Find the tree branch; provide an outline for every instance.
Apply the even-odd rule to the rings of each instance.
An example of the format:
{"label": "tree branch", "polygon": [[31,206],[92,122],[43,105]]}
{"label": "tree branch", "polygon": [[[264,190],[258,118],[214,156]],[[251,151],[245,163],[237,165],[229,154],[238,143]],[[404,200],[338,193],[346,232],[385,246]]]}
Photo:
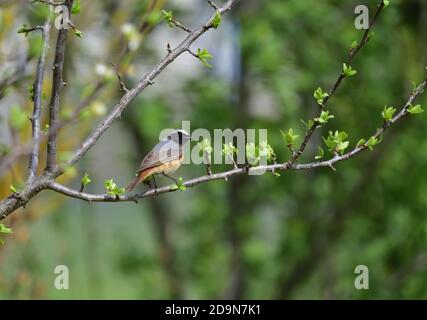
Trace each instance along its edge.
{"label": "tree branch", "polygon": [[[339,162],[347,160],[368,149],[368,145],[364,144],[342,155],[336,155],[332,158],[328,160],[303,164],[291,164],[287,163],[281,164],[265,165],[249,168],[248,171],[245,167],[237,168],[220,173],[210,175],[206,175],[183,182],[184,187],[191,187],[214,180],[223,180],[227,181],[232,176],[258,172],[268,172],[294,170],[307,170],[320,168],[324,167],[333,168],[333,165]],[[99,195],[80,192],[67,187],[51,180],[47,184],[47,188],[70,197],[91,202],[120,202],[131,201],[136,202],[140,199],[180,190],[173,185],[166,186],[155,189],[151,189],[147,191],[130,195],[112,196],[105,194]],[[427,79],[425,79],[412,93],[407,101],[398,114],[389,121],[384,124],[372,137],[379,138],[386,130],[409,114],[408,108],[425,89],[427,85]]]}
{"label": "tree branch", "polygon": [[42,94],[44,79],[46,59],[48,54],[50,35],[52,10],[51,8],[46,22],[43,27],[42,32],[43,45],[41,54],[37,64],[36,78],[34,84],[34,104],[33,113],[31,118],[32,126],[32,134],[33,144],[29,162],[27,181],[32,181],[36,175],[39,160],[40,140],[40,121],[42,110]]}
{"label": "tree branch", "polygon": [[[46,170],[50,171],[54,170],[56,166],[57,146],[57,128],[59,120],[60,104],[60,100],[61,92],[65,85],[63,78],[63,71],[65,56],[65,52],[68,29],[66,28],[59,29],[56,45],[55,57],[53,67],[53,77],[52,81],[53,85],[51,98],[49,106],[50,113],[49,122],[49,130],[47,146],[47,159]],[[68,0],[67,5],[69,10],[73,4],[73,0]]]}
{"label": "tree branch", "polygon": [[34,3],[38,3],[37,2],[53,6],[58,6],[67,5],[67,1],[59,2],[59,3],[51,1],[45,0],[33,0]]}

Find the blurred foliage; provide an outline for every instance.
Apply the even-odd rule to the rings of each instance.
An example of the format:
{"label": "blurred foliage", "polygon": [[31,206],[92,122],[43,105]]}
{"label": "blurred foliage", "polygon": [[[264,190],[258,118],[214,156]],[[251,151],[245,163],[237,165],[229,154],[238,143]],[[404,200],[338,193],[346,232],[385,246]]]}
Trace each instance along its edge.
{"label": "blurred foliage", "polygon": [[[0,248],[0,298],[301,298],[357,298],[366,299],[427,298],[427,197],[427,147],[425,117],[421,115],[407,119],[391,130],[373,150],[337,165],[337,172],[327,169],[302,172],[287,172],[278,177],[274,175],[234,177],[227,182],[217,181],[132,204],[87,204],[45,192],[5,223],[15,231]],[[223,18],[219,27],[208,34],[192,48],[206,48],[212,68],[206,68],[193,57],[180,58],[157,79],[155,85],[138,97],[75,172],[63,180],[79,189],[86,171],[92,181],[87,187],[90,191],[104,192],[103,180],[113,177],[119,186],[129,182],[143,155],[156,141],[161,129],[181,126],[181,120],[191,120],[191,128],[268,128],[268,142],[279,162],[284,162],[291,156],[286,144],[300,142],[306,128],[300,121],[312,119],[316,110],[343,67],[349,49],[363,34],[354,28],[354,8],[359,1],[270,0],[266,1],[245,0],[232,14]],[[328,140],[328,132],[346,132],[345,146],[352,149],[362,138],[367,140],[391,112],[384,105],[399,108],[405,102],[413,87],[423,79],[427,62],[427,5],[424,0],[392,1],[377,22],[372,39],[356,58],[352,67],[358,72],[348,79],[329,102],[322,129],[316,134],[300,162],[311,161],[317,156],[329,157],[321,136]],[[173,18],[189,28],[196,25],[213,10],[204,1],[81,1],[81,10],[73,22],[83,33],[83,38],[70,37],[66,65],[67,87],[61,109],[72,111],[103,77],[93,66],[116,64],[124,47],[130,51],[122,61],[121,71],[129,88],[165,54],[167,41],[176,46],[186,33],[162,23],[162,10],[172,10]],[[96,100],[98,110],[61,133],[61,152],[71,151],[99,117],[120,98],[119,85],[110,76],[106,86]],[[0,42],[21,37],[16,32],[22,24],[41,24],[47,13],[45,6],[10,3],[0,7]],[[33,73],[13,86],[3,100],[13,97],[10,115],[22,141],[30,136],[30,123],[22,128],[22,112],[30,113],[32,101],[28,98],[28,87],[33,81]],[[9,187],[25,177],[26,158],[12,167],[12,174],[1,177],[1,197],[10,194]],[[53,288],[54,268],[61,263],[70,268],[70,291],[60,291]],[[354,289],[355,267],[362,264],[370,269],[370,290]],[[32,31],[25,41],[31,70],[40,51],[40,37]],[[174,176],[188,178],[206,174],[205,166],[186,165]],[[44,92],[49,95],[52,80],[48,71]],[[416,103],[426,107],[427,98],[425,94]],[[214,165],[215,172],[231,167]],[[377,1],[370,1],[371,14]]]}

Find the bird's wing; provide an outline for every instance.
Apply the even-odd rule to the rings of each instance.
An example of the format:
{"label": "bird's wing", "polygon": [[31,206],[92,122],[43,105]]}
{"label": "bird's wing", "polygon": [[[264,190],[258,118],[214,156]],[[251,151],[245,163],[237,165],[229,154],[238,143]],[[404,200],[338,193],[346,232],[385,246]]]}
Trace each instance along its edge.
{"label": "bird's wing", "polygon": [[143,171],[148,169],[180,158],[182,150],[176,142],[169,140],[164,141],[160,141],[147,155],[142,161],[138,171],[139,172]]}

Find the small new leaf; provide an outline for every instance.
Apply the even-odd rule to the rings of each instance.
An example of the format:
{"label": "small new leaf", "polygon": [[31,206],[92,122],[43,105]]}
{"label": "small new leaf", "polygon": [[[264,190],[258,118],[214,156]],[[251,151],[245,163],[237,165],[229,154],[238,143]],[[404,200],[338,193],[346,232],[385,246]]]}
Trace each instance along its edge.
{"label": "small new leaf", "polygon": [[218,11],[217,11],[213,19],[212,23],[212,27],[216,29],[220,26],[222,18],[221,13]]}
{"label": "small new leaf", "polygon": [[263,158],[267,159],[268,162],[274,162],[276,159],[276,155],[273,149],[267,142],[268,141],[261,141],[258,148],[259,158]]}
{"label": "small new leaf", "polygon": [[253,166],[257,165],[259,162],[259,158],[258,153],[259,155],[259,149],[257,148],[253,142],[251,142],[246,144],[246,157],[250,165]]}
{"label": "small new leaf", "polygon": [[10,185],[10,188],[9,188],[12,193],[17,194],[18,193],[16,187],[15,187],[12,185]]}
{"label": "small new leaf", "polygon": [[408,110],[408,111],[411,115],[423,113],[424,111],[421,106],[422,105],[418,105],[420,104],[414,106],[411,104],[410,104],[407,110]]}
{"label": "small new leaf", "polygon": [[175,25],[173,21],[173,15],[172,11],[168,11],[162,10],[163,15],[163,19],[168,23],[169,27],[173,28],[174,26],[175,28]]}
{"label": "small new leaf", "polygon": [[92,181],[89,176],[88,173],[85,173],[85,174],[81,181],[82,185],[85,186],[92,182]]}
{"label": "small new leaf", "polygon": [[[8,228],[6,227],[2,224],[0,224],[0,233],[6,234],[10,234],[13,233],[12,228]],[[0,244],[4,244],[4,242],[1,238],[0,240]]]}
{"label": "small new leaf", "polygon": [[184,181],[182,177],[179,177],[178,182],[177,180],[177,184],[173,185],[172,188],[173,190],[177,190],[178,189],[182,191],[185,191],[187,189],[185,185],[184,186]]}
{"label": "small new leaf", "polygon": [[73,15],[77,15],[76,14],[80,13],[81,9],[81,5],[80,0],[76,0],[73,4],[71,11],[72,16]]}
{"label": "small new leaf", "polygon": [[318,87],[314,92],[314,94],[313,95],[319,105],[322,105],[325,98],[329,96],[329,94],[327,93],[322,91],[321,87]]}
{"label": "small new leaf", "polygon": [[23,24],[19,30],[16,32],[19,34],[24,34],[26,38],[28,35],[32,30],[33,29],[29,28],[27,24]]}
{"label": "small new leaf", "polygon": [[112,178],[104,181],[104,185],[108,195],[115,196],[119,196],[124,194],[125,193],[125,189],[123,188],[119,188]]}
{"label": "small new leaf", "polygon": [[352,67],[347,65],[346,63],[343,63],[343,75],[348,76],[352,76],[356,74],[357,74],[357,70],[352,69]]}
{"label": "small new leaf", "polygon": [[390,121],[395,113],[397,109],[392,107],[389,107],[385,106],[384,109],[381,114],[382,114],[382,116],[385,121]]}
{"label": "small new leaf", "polygon": [[0,233],[9,234],[13,233],[12,228],[8,228],[3,225],[5,224],[0,224]]}
{"label": "small new leaf", "polygon": [[310,129],[314,124],[314,121],[312,120],[311,119],[306,122],[305,121],[301,119],[300,121],[305,125],[306,129]]}
{"label": "small new leaf", "polygon": [[319,145],[318,150],[318,152],[316,156],[315,155],[315,160],[319,160],[323,158],[324,156],[324,151]]}
{"label": "small new leaf", "polygon": [[356,147],[357,148],[358,148],[366,144],[366,140],[364,139],[360,139],[357,144]]}
{"label": "small new leaf", "polygon": [[388,7],[390,3],[390,0],[383,0],[384,7]]}
{"label": "small new leaf", "polygon": [[76,29],[75,28],[74,32],[77,37],[82,38],[83,34],[80,30]]}
{"label": "small new leaf", "polygon": [[316,121],[321,124],[326,124],[329,120],[334,118],[334,116],[329,114],[329,111],[322,111],[320,117],[316,118],[315,117],[315,122]]}
{"label": "small new leaf", "polygon": [[202,63],[207,67],[213,67],[207,62],[209,61],[214,57],[209,53],[210,52],[206,49],[201,50],[200,47],[197,51],[197,56]]}
{"label": "small new leaf", "polygon": [[295,135],[293,130],[291,127],[285,134],[282,130],[281,133],[288,146],[292,145],[299,136],[300,135]]}
{"label": "small new leaf", "polygon": [[201,141],[201,142],[198,143],[199,148],[207,162],[208,163],[210,163],[211,159],[211,154],[213,150],[213,149],[210,142],[208,138],[206,138]]}
{"label": "small new leaf", "polygon": [[223,152],[225,156],[229,157],[233,157],[233,155],[238,153],[238,149],[232,144],[232,142],[227,143],[229,144],[223,144]]}
{"label": "small new leaf", "polygon": [[366,143],[367,147],[371,150],[373,150],[373,147],[381,142],[381,141],[373,136],[371,136]]}
{"label": "small new leaf", "polygon": [[324,137],[323,139],[330,152],[338,152],[342,154],[343,154],[345,150],[349,145],[349,141],[346,141],[346,140],[348,136],[344,131],[338,132],[340,131],[334,131],[336,132],[329,131],[329,136],[325,139]]}

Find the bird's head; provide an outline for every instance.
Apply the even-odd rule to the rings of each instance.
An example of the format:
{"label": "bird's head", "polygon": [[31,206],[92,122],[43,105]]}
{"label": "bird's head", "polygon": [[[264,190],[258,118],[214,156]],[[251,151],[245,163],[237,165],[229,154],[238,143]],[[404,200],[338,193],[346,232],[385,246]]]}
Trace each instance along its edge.
{"label": "bird's head", "polygon": [[191,139],[190,135],[184,130],[183,130],[179,129],[181,130],[176,130],[167,135],[165,139],[173,141],[179,144],[179,145],[183,145]]}

